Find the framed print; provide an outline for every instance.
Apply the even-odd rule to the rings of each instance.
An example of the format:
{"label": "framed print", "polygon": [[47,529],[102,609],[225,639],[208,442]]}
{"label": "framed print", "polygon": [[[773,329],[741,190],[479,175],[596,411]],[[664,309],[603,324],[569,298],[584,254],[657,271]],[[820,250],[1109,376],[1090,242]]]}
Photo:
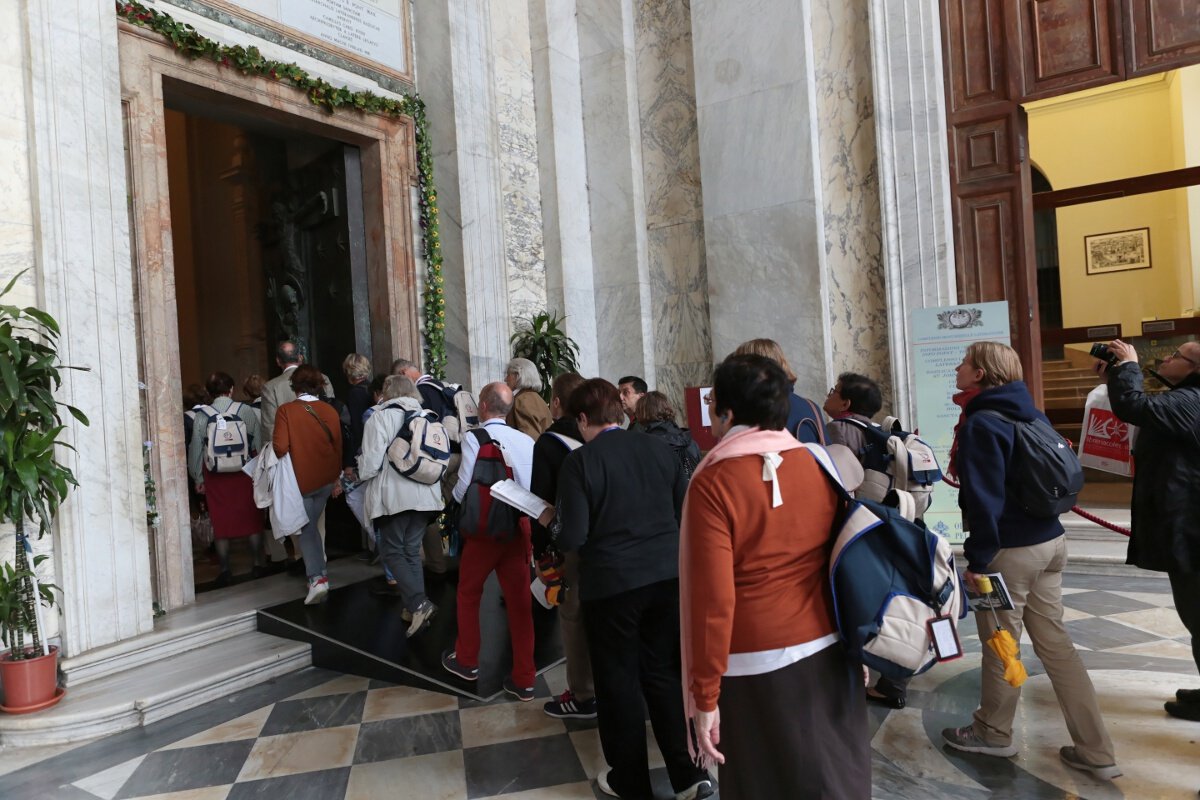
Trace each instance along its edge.
{"label": "framed print", "polygon": [[1151,267],[1149,227],[1084,236],[1086,271],[1089,275],[1149,268]]}

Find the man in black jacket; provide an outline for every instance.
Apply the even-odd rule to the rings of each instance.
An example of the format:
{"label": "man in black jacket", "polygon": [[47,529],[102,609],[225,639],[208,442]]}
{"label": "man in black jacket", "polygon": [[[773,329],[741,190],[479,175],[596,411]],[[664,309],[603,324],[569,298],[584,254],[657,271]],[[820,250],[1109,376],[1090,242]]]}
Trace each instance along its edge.
{"label": "man in black jacket", "polygon": [[[1194,660],[1200,669],[1200,492],[1196,491],[1200,483],[1200,342],[1186,342],[1162,361],[1157,372],[1174,386],[1168,393],[1145,395],[1136,350],[1118,339],[1108,345],[1120,364],[1107,371],[1101,361],[1097,371],[1107,374],[1109,398],[1116,417],[1139,428],[1133,451],[1136,466],[1132,504],[1132,529],[1127,562],[1145,569],[1168,572],[1177,612],[1191,635]],[[1200,689],[1179,689],[1174,700],[1164,704],[1169,715],[1200,722]]]}
{"label": "man in black jacket", "polygon": [[[563,553],[562,573],[566,589],[557,610],[566,661],[567,690],[557,698],[544,704],[544,713],[555,718],[590,719],[596,718],[596,705],[590,658],[582,618],[580,599],[579,553],[575,551]],[[576,373],[564,373],[553,380],[550,410],[554,422],[536,441],[534,447],[530,491],[553,505],[557,501],[559,475],[568,455],[583,443],[576,419],[565,412],[570,394],[583,383],[584,379]],[[551,544],[551,531],[536,520],[532,520],[533,551],[535,558],[540,558]]]}

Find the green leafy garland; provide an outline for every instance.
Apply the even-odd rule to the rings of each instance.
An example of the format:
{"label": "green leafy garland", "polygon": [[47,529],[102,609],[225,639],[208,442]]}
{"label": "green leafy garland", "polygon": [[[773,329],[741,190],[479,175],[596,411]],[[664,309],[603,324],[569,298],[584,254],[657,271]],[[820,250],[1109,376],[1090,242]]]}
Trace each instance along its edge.
{"label": "green leafy garland", "polygon": [[149,29],[169,40],[177,52],[191,59],[206,58],[224,67],[290,84],[306,93],[311,103],[331,113],[343,108],[359,112],[392,117],[407,116],[414,120],[420,200],[420,219],[426,268],[426,283],[424,291],[424,347],[427,371],[435,377],[443,378],[446,361],[445,338],[445,305],[441,247],[438,225],[437,194],[433,178],[433,159],[423,101],[415,94],[404,94],[398,99],[335,86],[324,80],[310,75],[294,63],[279,62],[264,57],[257,48],[223,45],[203,36],[193,27],[135,1],[117,0],[115,5],[118,18],[132,25]]}

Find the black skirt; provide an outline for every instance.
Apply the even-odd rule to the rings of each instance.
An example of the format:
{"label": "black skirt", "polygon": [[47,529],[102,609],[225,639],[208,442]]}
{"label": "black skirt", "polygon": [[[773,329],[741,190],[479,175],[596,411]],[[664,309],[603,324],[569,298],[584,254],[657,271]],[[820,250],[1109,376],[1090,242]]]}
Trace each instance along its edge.
{"label": "black skirt", "polygon": [[770,798],[837,800],[869,800],[871,796],[871,757],[862,669],[846,660],[841,642],[800,661],[767,674],[722,678],[719,705],[721,715],[719,748],[727,760],[719,769],[721,800],[763,800]]}

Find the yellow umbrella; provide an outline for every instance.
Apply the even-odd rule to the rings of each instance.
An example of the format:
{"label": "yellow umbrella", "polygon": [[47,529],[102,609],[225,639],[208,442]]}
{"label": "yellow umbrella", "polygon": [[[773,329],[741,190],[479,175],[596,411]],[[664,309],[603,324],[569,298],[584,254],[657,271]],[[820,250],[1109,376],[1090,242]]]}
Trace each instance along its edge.
{"label": "yellow umbrella", "polygon": [[[1001,659],[1005,669],[1004,678],[1013,688],[1022,686],[1027,678],[1027,672],[1019,657],[1019,649],[1017,643],[1009,632],[1000,627],[994,608],[991,608],[996,630],[987,642],[988,647]],[[976,576],[976,586],[980,594],[989,596],[992,592],[991,580],[985,576]]]}

